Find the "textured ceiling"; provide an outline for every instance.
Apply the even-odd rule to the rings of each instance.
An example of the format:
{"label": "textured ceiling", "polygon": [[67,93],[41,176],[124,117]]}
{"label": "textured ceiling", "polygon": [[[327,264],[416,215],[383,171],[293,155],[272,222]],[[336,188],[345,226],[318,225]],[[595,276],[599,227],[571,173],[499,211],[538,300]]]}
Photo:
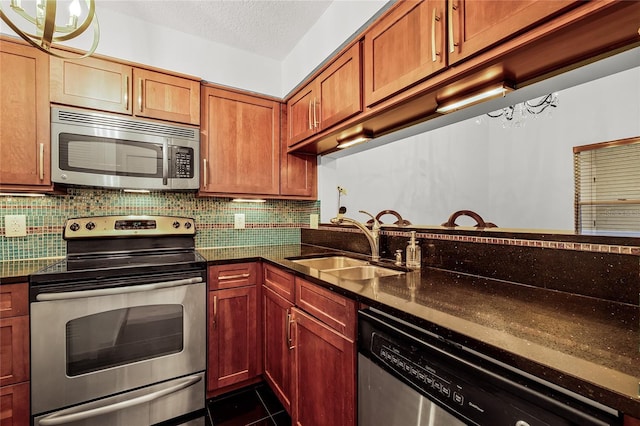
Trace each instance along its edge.
{"label": "textured ceiling", "polygon": [[216,42],[278,60],[284,59],[300,39],[325,11],[333,0],[136,0],[132,1],[112,0],[98,0],[96,8],[98,15],[101,7],[155,24],[160,25]]}

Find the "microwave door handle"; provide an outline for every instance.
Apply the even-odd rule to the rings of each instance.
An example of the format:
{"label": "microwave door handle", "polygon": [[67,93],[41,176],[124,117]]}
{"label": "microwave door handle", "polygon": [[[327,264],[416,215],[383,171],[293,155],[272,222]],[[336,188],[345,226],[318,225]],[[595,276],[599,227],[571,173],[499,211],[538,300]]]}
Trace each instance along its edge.
{"label": "microwave door handle", "polygon": [[54,301],[79,298],[101,296],[119,295],[136,292],[149,291],[166,288],[176,287],[184,285],[189,285],[203,282],[202,277],[191,278],[147,284],[136,285],[132,286],[89,290],[83,290],[67,292],[51,293],[39,293],[36,297],[36,301],[40,302],[45,301]]}
{"label": "microwave door handle", "polygon": [[201,380],[201,376],[190,376],[175,385],[128,400],[100,407],[88,409],[83,411],[73,412],[79,408],[74,408],[53,414],[38,421],[39,426],[52,426],[65,424],[77,421],[84,420],[122,410],[141,404],[147,403],[173,393],[180,391],[193,385]]}
{"label": "microwave door handle", "polygon": [[167,185],[168,183],[169,165],[169,142],[168,138],[165,138],[163,142],[163,160],[162,169],[163,167],[163,172],[162,181],[163,185]]}

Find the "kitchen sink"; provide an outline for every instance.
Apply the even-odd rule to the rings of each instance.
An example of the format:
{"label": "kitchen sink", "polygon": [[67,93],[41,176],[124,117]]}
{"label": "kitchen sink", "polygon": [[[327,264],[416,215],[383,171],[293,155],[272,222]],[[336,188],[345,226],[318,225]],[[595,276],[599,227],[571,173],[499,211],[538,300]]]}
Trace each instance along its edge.
{"label": "kitchen sink", "polygon": [[327,257],[322,257],[302,259],[295,259],[290,261],[314,269],[321,270],[338,269],[350,267],[368,265],[367,260],[356,259],[344,256],[331,256]]}
{"label": "kitchen sink", "polygon": [[328,274],[342,279],[353,280],[366,280],[376,278],[403,274],[405,271],[388,268],[371,264],[365,260],[357,259],[344,256],[328,256],[326,257],[321,257],[301,259],[291,259],[292,262],[320,271],[323,274]]}
{"label": "kitchen sink", "polygon": [[382,277],[404,274],[404,271],[391,269],[372,265],[366,265],[362,266],[358,266],[342,268],[341,269],[325,270],[320,272],[335,276],[342,279],[353,280],[365,280]]}

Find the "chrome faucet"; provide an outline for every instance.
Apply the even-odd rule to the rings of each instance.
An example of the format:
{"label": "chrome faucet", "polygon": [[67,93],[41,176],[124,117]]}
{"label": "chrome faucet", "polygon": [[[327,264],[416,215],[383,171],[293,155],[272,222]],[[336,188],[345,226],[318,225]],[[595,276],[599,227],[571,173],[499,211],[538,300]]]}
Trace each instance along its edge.
{"label": "chrome faucet", "polygon": [[359,212],[370,216],[373,220],[373,225],[370,231],[365,224],[350,218],[344,217],[342,213],[331,219],[330,222],[334,224],[338,224],[347,223],[352,224],[359,228],[365,235],[369,242],[371,250],[372,261],[377,263],[380,259],[379,250],[379,235],[380,223],[373,215],[365,211],[361,210]]}

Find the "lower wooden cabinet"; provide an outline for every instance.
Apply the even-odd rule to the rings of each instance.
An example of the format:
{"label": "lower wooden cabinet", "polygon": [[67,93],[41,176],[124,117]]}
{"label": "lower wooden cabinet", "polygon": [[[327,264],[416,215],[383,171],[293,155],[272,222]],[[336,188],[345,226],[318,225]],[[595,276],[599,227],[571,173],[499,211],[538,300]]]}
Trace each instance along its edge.
{"label": "lower wooden cabinet", "polygon": [[355,343],[356,317],[356,306],[355,302],[322,287],[296,277],[289,273],[269,265],[265,265],[263,295],[264,357],[264,377],[291,416],[294,425],[339,425],[343,426],[356,425],[356,347]]}
{"label": "lower wooden cabinet", "polygon": [[30,420],[29,359],[28,283],[0,285],[0,421],[0,425],[23,426],[28,426]]}
{"label": "lower wooden cabinet", "polygon": [[259,313],[258,305],[259,277],[257,263],[211,266],[209,272],[209,286],[220,289],[209,292],[208,335],[207,391],[213,393],[226,387],[248,383],[261,375],[261,334],[258,327]]}

